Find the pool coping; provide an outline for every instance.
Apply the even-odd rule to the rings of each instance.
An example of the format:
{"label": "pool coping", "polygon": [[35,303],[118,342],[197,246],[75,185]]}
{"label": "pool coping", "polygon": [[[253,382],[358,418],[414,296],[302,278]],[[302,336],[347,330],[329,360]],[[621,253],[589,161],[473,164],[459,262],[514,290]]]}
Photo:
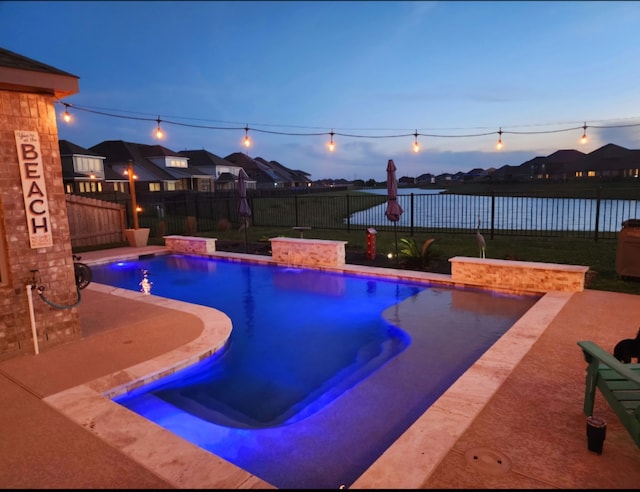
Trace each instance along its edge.
{"label": "pool coping", "polygon": [[[126,369],[46,397],[44,401],[130,458],[153,472],[177,488],[277,488],[241,468],[177,436],[169,431],[113,402],[110,398],[194,363],[222,348],[231,332],[231,322],[225,314],[215,309],[93,283],[86,288],[193,314],[202,320],[204,328],[199,338],[177,349]],[[349,488],[419,488],[425,482],[571,297],[572,293],[550,292],[545,294],[484,354],[352,484]],[[442,285],[456,285],[450,275],[354,265],[346,265],[339,267],[309,267],[317,269],[419,281]],[[269,256],[217,252],[206,256],[261,263],[275,263]],[[139,257],[134,251],[129,256],[104,257],[89,264],[97,264]],[[168,253],[162,248],[158,248],[157,254]]]}

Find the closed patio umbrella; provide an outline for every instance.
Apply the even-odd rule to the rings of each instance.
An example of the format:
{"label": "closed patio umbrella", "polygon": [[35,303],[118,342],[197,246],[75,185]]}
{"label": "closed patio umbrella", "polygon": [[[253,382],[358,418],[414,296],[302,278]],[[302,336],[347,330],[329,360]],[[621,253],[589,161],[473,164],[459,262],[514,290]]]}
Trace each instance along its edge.
{"label": "closed patio umbrella", "polygon": [[240,200],[238,212],[241,217],[243,217],[244,222],[243,224],[244,228],[245,242],[245,252],[249,253],[248,252],[248,237],[247,239],[248,219],[252,214],[252,213],[247,200],[246,189],[246,180],[248,177],[244,169],[240,169],[238,176],[238,192]]}
{"label": "closed patio umbrella", "polygon": [[387,173],[387,190],[388,200],[385,215],[389,221],[394,222],[395,247],[396,267],[398,264],[398,251],[397,228],[397,224],[403,212],[403,210],[398,201],[397,196],[396,166],[393,160],[389,159],[386,171]]}

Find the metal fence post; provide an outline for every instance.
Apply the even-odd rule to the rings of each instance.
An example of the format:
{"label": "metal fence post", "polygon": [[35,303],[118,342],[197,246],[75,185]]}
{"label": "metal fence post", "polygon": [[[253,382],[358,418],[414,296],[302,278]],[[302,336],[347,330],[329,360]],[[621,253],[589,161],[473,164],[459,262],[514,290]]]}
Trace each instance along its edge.
{"label": "metal fence post", "polygon": [[490,239],[494,239],[495,214],[495,189],[492,189],[491,196],[491,216],[490,235]]}
{"label": "metal fence post", "polygon": [[350,222],[351,215],[350,210],[350,203],[349,196],[350,195],[346,194],[346,198],[347,218],[347,231],[349,232],[351,231]]}
{"label": "metal fence post", "polygon": [[598,187],[596,191],[596,212],[594,230],[594,241],[596,242],[598,241],[599,223],[600,214],[601,194],[601,187]]}
{"label": "metal fence post", "polygon": [[415,207],[414,206],[414,193],[410,193],[410,215],[411,219],[410,226],[410,236],[413,237],[414,235],[414,211]]}

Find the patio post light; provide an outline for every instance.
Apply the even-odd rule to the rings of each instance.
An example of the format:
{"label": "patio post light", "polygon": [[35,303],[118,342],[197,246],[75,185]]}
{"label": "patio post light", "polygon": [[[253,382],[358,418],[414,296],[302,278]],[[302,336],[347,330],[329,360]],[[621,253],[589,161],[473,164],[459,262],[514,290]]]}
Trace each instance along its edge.
{"label": "patio post light", "polygon": [[134,180],[138,177],[134,175],[133,166],[133,161],[129,160],[127,164],[127,168],[125,172],[128,176],[130,192],[132,213],[133,217],[133,229],[139,229],[138,214],[138,209],[136,197],[135,187]]}

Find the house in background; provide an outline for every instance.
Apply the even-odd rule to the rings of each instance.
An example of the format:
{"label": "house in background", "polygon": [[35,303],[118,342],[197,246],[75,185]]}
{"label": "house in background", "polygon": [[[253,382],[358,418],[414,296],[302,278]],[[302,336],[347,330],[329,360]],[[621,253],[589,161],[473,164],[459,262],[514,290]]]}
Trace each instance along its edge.
{"label": "house in background", "polygon": [[517,166],[505,166],[497,170],[492,176],[493,181],[513,181],[536,180],[564,181],[602,178],[607,179],[637,178],[640,174],[640,150],[632,150],[613,144],[609,143],[587,154],[573,149],[559,150],[547,156],[537,156]]}
{"label": "house in background", "polygon": [[436,178],[433,174],[429,173],[425,173],[417,177],[415,182],[419,185],[425,184],[427,185],[431,184],[435,184],[436,180]]}
{"label": "house in background", "polygon": [[90,148],[94,152],[105,156],[105,173],[107,181],[123,178],[127,179],[125,174],[129,161],[133,162],[134,172],[137,177],[136,191],[149,192],[191,190],[214,190],[215,176],[197,168],[189,166],[189,158],[160,145],[153,145],[139,144],[117,140],[115,141],[104,141]]}
{"label": "house in background", "polygon": [[614,144],[610,143],[586,155],[576,163],[577,165],[572,169],[573,177],[578,178],[602,177],[605,178],[638,178],[640,171],[640,150],[630,150]]}
{"label": "house in background", "polygon": [[305,188],[310,186],[311,182],[309,178],[309,174],[301,171],[295,171],[287,168],[278,162],[276,161],[267,161],[261,157],[256,157],[255,160],[264,172],[270,175],[278,176],[279,180],[283,183],[283,187],[288,188]]}
{"label": "house in background", "polygon": [[531,175],[532,179],[544,179],[565,181],[570,178],[574,177],[575,170],[578,163],[583,162],[584,153],[573,149],[559,150],[545,157],[528,161],[531,168]]}
{"label": "house in background", "polygon": [[204,149],[175,152],[161,145],[149,145],[117,140],[104,141],[87,149],[64,140],[59,142],[60,152],[64,157],[65,189],[67,193],[89,193],[112,192],[129,193],[129,184],[126,172],[129,162],[133,162],[136,179],[136,190],[142,193],[165,191],[198,191],[202,192],[231,191],[236,190],[239,171],[244,168],[249,178],[246,182],[247,189],[262,189],[307,188],[312,184],[306,172],[290,170],[276,161],[268,161],[259,157],[253,159],[242,153],[234,153],[224,159]]}
{"label": "house in background", "polygon": [[266,189],[283,188],[285,184],[277,174],[266,172],[263,163],[259,163],[245,154],[240,152],[236,152],[225,157],[225,159],[235,165],[244,169],[250,180],[255,181],[256,185],[256,189]]}
{"label": "house in background", "polygon": [[90,150],[79,146],[66,140],[59,140],[59,148],[62,165],[63,179],[65,193],[71,194],[72,193],[80,194],[85,193],[99,193],[103,191],[105,180],[104,163],[105,157],[97,154]]}
{"label": "house in background", "polygon": [[522,166],[504,165],[493,172],[488,177],[490,181],[503,182],[526,181],[530,180],[530,172],[528,171],[526,166]]}
{"label": "house in background", "polygon": [[[210,190],[199,188],[198,191],[234,191],[237,187],[237,181],[239,173],[242,167],[235,165],[229,161],[214,154],[206,150],[185,150],[178,153],[189,159],[189,166],[198,169],[203,173],[215,176],[215,188]],[[246,181],[246,189],[256,189],[256,181],[250,179]]]}

